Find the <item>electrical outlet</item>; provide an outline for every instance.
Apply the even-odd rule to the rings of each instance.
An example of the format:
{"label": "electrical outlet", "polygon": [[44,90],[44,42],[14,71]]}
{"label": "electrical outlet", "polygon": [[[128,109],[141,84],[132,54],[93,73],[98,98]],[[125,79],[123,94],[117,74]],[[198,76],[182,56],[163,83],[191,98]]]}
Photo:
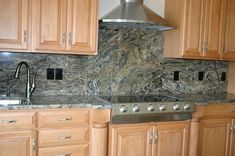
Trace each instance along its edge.
{"label": "electrical outlet", "polygon": [[47,80],[54,80],[55,76],[55,72],[54,68],[47,68]]}
{"label": "electrical outlet", "polygon": [[174,81],[179,81],[179,71],[174,71]]}
{"label": "electrical outlet", "polygon": [[221,81],[226,81],[226,72],[222,72],[221,75]]}
{"label": "electrical outlet", "polygon": [[56,74],[55,79],[58,80],[63,80],[63,69],[56,69]]}
{"label": "electrical outlet", "polygon": [[198,72],[198,81],[203,81],[205,73],[206,72]]}

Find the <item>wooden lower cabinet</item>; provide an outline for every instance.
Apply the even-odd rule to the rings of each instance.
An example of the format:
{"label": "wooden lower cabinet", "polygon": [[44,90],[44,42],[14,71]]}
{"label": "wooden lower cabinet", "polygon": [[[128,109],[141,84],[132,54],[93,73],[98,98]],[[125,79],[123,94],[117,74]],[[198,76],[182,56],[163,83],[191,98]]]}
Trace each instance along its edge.
{"label": "wooden lower cabinet", "polygon": [[154,154],[152,155],[157,156],[187,156],[188,154],[188,143],[189,127],[188,123],[165,123],[161,124],[161,123],[156,126],[155,125],[155,130],[157,133],[157,140],[155,148],[155,150],[153,150]]}
{"label": "wooden lower cabinet", "polygon": [[199,126],[199,134],[198,132],[199,137],[197,149],[197,155],[192,155],[195,156],[235,156],[235,108],[235,103],[230,103],[224,104],[220,103],[222,104],[210,104],[206,106],[199,106],[199,110],[197,114],[201,114],[198,116]]}
{"label": "wooden lower cabinet", "polygon": [[230,120],[228,119],[211,119],[207,120],[204,120],[200,121],[199,131],[199,148],[198,152],[199,156],[227,156],[228,150],[229,137],[229,133],[230,129],[229,128],[230,124]]}
{"label": "wooden lower cabinet", "polygon": [[36,135],[36,133],[32,131],[18,131],[14,132],[0,132],[0,156],[36,156],[36,151],[37,151],[35,143]]}
{"label": "wooden lower cabinet", "polygon": [[111,126],[110,133],[109,156],[131,156],[129,155],[142,156],[187,156],[188,150],[188,134],[189,124],[188,120],[183,122],[171,122],[161,123],[149,124],[117,125]]}
{"label": "wooden lower cabinet", "polygon": [[150,132],[152,132],[153,128],[153,126],[149,125],[119,125],[121,126],[116,126],[111,128],[110,152],[110,156],[129,156],[133,155],[138,156],[151,156],[151,147],[152,149],[149,135],[150,137]]}

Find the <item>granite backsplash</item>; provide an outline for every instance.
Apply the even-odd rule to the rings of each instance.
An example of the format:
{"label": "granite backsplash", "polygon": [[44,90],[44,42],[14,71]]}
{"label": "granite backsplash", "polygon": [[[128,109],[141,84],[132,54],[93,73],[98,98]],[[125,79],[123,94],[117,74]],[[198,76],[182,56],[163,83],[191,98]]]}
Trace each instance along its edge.
{"label": "granite backsplash", "polygon": [[[180,59],[169,59],[163,58],[163,53],[164,37],[162,33],[154,30],[109,26],[111,27],[100,27],[99,36],[99,48],[97,56],[60,55],[44,54],[16,53],[0,53],[0,94],[4,94],[8,88],[13,96],[24,96],[26,79],[26,74],[24,66],[21,71],[20,79],[14,79],[13,75],[17,64],[22,61],[26,61],[30,66],[32,72],[36,73],[36,89],[32,96],[43,95],[113,95],[148,94],[186,94],[227,92],[227,80],[221,82],[221,72],[228,72],[228,63],[223,61],[182,60]],[[63,68],[63,80],[47,80],[46,74],[47,68]],[[204,79],[201,81],[198,80],[198,72],[204,72]],[[174,80],[174,71],[176,77],[179,71],[179,81]]]}

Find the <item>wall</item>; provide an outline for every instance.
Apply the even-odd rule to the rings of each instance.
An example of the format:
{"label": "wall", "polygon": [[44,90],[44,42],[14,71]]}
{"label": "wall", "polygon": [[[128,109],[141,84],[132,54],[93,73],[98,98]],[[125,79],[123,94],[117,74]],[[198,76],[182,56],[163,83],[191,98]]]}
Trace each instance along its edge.
{"label": "wall", "polygon": [[[28,62],[32,70],[31,72],[37,74],[36,81],[36,89],[33,95],[69,95],[73,94],[82,95],[103,95],[156,94],[160,93],[169,94],[186,94],[227,92],[227,81],[223,82],[219,80],[222,72],[227,72],[228,68],[228,63],[221,61],[179,60],[181,59],[167,59],[163,58],[163,50],[164,38],[162,33],[154,30],[142,29],[137,29],[114,27],[101,27],[99,34],[99,52],[98,56],[58,55],[41,54],[13,53],[10,54],[0,53],[0,85],[2,90],[9,88],[13,94],[20,96],[24,96],[26,79],[24,68],[22,68],[21,75],[19,80],[14,79],[13,77],[17,63],[24,61]],[[63,80],[46,80],[46,72],[47,68],[62,68],[64,72]],[[199,70],[205,72],[205,77],[203,81],[198,81],[198,74]],[[173,81],[174,71],[179,71],[180,75],[179,81]]]}
{"label": "wall", "polygon": [[[163,17],[164,17],[165,0],[143,0],[145,5],[150,8],[154,11],[159,15]],[[102,17],[107,13],[120,4],[120,0],[100,0],[99,17]]]}

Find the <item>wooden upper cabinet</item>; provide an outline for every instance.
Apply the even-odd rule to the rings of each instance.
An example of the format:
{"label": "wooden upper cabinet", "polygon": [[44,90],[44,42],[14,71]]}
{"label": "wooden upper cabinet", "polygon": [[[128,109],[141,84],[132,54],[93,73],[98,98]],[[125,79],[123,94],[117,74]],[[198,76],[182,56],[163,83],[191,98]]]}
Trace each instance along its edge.
{"label": "wooden upper cabinet", "polygon": [[40,51],[40,50],[51,51],[65,51],[66,33],[66,21],[67,1],[65,0],[33,0],[33,31],[32,36],[33,34],[32,43],[32,49]]}
{"label": "wooden upper cabinet", "polygon": [[35,51],[54,53],[77,54],[96,54],[97,46],[97,35],[98,25],[97,12],[98,4],[97,0],[33,0],[33,29],[32,50]]}
{"label": "wooden upper cabinet", "polygon": [[204,7],[204,1],[202,0],[178,0],[176,4],[174,0],[166,0],[165,3],[165,17],[167,21],[175,27],[175,29],[174,30],[170,30],[165,32],[165,38],[164,55],[165,57],[184,58],[200,58],[203,54],[202,55],[203,34],[204,30],[203,27],[204,23],[203,17],[204,11],[203,13]]}
{"label": "wooden upper cabinet", "polygon": [[223,56],[225,60],[235,60],[235,28],[235,1],[233,0],[227,0],[226,8],[225,29],[225,35],[223,47]]}
{"label": "wooden upper cabinet", "polygon": [[193,57],[191,58],[197,57],[195,58],[201,57],[202,53],[202,48],[201,50],[202,45],[203,33],[203,21],[204,23],[202,16],[203,18],[203,4],[204,4],[203,0],[187,0],[189,1],[185,1],[186,5],[186,12],[185,27],[185,31],[182,45],[183,51],[183,57]]}
{"label": "wooden upper cabinet", "polygon": [[205,17],[204,36],[204,51],[203,56],[204,58],[215,59],[219,59],[223,58],[219,55],[223,52],[221,50],[222,32],[223,21],[224,15],[223,17],[225,2],[227,0],[206,0],[205,3]]}
{"label": "wooden upper cabinet", "polygon": [[98,4],[97,0],[69,0],[68,19],[68,40],[67,45],[68,43],[67,50],[68,50],[72,53],[76,53],[78,51],[84,54],[96,54],[97,44],[96,45],[97,39],[97,30],[98,26],[97,19],[97,8]]}
{"label": "wooden upper cabinet", "polygon": [[[223,47],[224,29],[226,13],[226,4],[227,0],[179,0],[177,5],[174,0],[166,0],[165,17],[176,29],[165,32],[165,46],[164,55],[167,57],[183,58],[204,59],[213,59],[217,60],[222,59]],[[230,43],[232,37],[230,37],[235,35],[230,32],[232,35],[227,37]],[[230,20],[228,16],[227,21]],[[232,8],[235,9],[234,5]],[[233,1],[229,3],[234,3]]]}
{"label": "wooden upper cabinet", "polygon": [[0,0],[0,50],[26,50],[28,49],[28,45],[29,23],[29,0]]}
{"label": "wooden upper cabinet", "polygon": [[189,126],[188,122],[182,123],[175,123],[171,122],[173,123],[162,123],[164,124],[159,123],[156,127],[155,125],[155,132],[157,132],[157,141],[155,144],[155,149],[152,151],[154,151],[153,156],[187,156],[188,154],[188,144]]}

